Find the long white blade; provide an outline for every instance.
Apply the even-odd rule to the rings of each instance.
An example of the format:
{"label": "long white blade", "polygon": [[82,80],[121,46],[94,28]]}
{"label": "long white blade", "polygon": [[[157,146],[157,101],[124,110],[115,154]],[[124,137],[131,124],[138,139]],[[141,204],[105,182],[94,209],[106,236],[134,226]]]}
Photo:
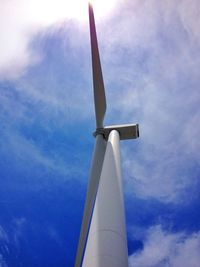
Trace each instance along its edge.
{"label": "long white blade", "polygon": [[97,37],[95,23],[93,8],[91,2],[89,5],[89,13],[90,31],[91,45],[92,59],[93,79],[94,99],[95,105],[96,125],[97,128],[102,128],[103,126],[103,122],[106,110],[106,100],[105,93],[104,84],[101,65],[99,53]]}
{"label": "long white blade", "polygon": [[96,197],[97,192],[102,169],[103,162],[106,148],[106,141],[104,140],[102,135],[98,135],[96,138],[96,142],[94,151],[93,156],[92,165],[90,175],[87,192],[85,204],[84,211],[81,228],[78,247],[76,256],[75,267],[80,267],[81,265],[82,260],[86,242],[90,224],[92,214]]}
{"label": "long white blade", "polygon": [[127,243],[125,221],[124,207],[120,161],[119,140],[119,133],[114,129],[110,134],[108,139],[106,151],[101,175],[97,194],[93,213],[83,262],[83,267],[128,267],[128,258]]}

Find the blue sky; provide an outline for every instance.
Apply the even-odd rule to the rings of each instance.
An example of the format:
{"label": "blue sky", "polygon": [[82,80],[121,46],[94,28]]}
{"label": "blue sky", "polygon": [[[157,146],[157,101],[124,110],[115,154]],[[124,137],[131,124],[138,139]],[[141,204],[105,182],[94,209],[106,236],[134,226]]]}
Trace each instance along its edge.
{"label": "blue sky", "polygon": [[[0,267],[58,267],[73,267],[80,227],[91,157],[94,141],[92,134],[95,128],[88,21],[80,17],[87,17],[87,7],[79,9],[79,17],[76,19],[68,0],[64,9],[62,0],[52,1],[52,6],[48,6],[48,1],[16,0],[7,0],[0,3],[0,185]],[[199,91],[200,77],[199,73],[200,65],[200,5],[200,1],[174,0],[116,0],[111,10],[102,17],[97,17],[97,29],[106,89],[107,105],[106,124],[140,123],[140,140],[121,142],[122,164],[130,267],[200,267],[200,186],[200,143],[199,139],[200,125],[200,95]]]}

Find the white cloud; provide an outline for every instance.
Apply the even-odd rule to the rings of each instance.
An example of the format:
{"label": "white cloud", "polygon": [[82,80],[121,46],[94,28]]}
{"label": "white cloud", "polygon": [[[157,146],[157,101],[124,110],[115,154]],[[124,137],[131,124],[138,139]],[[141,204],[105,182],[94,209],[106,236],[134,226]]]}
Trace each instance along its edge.
{"label": "white cloud", "polygon": [[7,1],[1,1],[0,6],[1,13],[0,20],[0,54],[1,54],[0,61],[0,75],[1,79],[8,78],[15,78],[19,75],[23,73],[25,67],[30,63],[34,63],[38,58],[29,47],[32,35],[34,32],[33,25],[34,27],[34,22],[30,17],[30,11],[28,8],[28,2],[22,0],[14,1],[9,0]]}
{"label": "white cloud", "polygon": [[189,267],[200,267],[200,253],[199,255],[200,247],[200,232],[195,233],[191,235],[187,235],[184,233],[170,233],[165,231],[159,226],[154,226],[149,229],[146,239],[144,242],[144,248],[140,251],[133,254],[129,257],[129,266],[140,267]]}
{"label": "white cloud", "polygon": [[[200,40],[199,28],[200,24],[199,13],[200,1],[193,1],[191,5],[188,1],[163,1],[151,0],[149,1],[127,1],[116,18],[111,20],[113,24],[110,28],[105,24],[100,33],[101,37],[104,41],[103,47],[104,59],[108,65],[105,77],[107,79],[108,89],[109,122],[113,120],[117,123],[134,122],[140,122],[140,140],[135,141],[140,147],[135,153],[135,146],[131,144],[124,145],[123,155],[125,175],[127,179],[127,190],[142,197],[152,197],[165,202],[191,201],[185,194],[196,197],[192,194],[198,183],[199,178],[195,168],[200,168],[199,164],[200,156],[199,152],[200,146],[198,135],[200,131],[200,96],[199,91],[200,77],[198,71],[200,67],[200,60],[199,56]],[[120,88],[120,94],[116,93],[116,89]],[[106,36],[110,37],[108,41]]]}
{"label": "white cloud", "polygon": [[[69,19],[77,16],[76,11],[80,13],[80,8],[77,4],[77,1],[65,1],[61,0],[55,1],[51,1],[43,0],[42,2],[38,0],[19,0],[15,1],[9,0],[4,0],[0,2],[0,56],[0,79],[16,79],[26,72],[26,68],[30,65],[34,64],[40,60],[41,60],[42,56],[34,51],[31,47],[31,43],[34,36],[45,27],[65,19]],[[86,15],[86,10],[82,10],[81,14]],[[75,8],[77,5],[79,8]]]}
{"label": "white cloud", "polygon": [[[200,1],[194,0],[192,4],[187,1],[160,1],[156,0],[144,1],[121,1],[114,16],[97,23],[101,53],[108,99],[108,116],[110,124],[117,123],[139,122],[141,131],[139,143],[139,151],[134,152],[134,144],[127,143],[123,151],[124,167],[126,171],[128,190],[135,193],[141,197],[153,197],[166,202],[182,200],[185,192],[190,193],[199,181],[196,173],[191,174],[192,163],[198,165],[200,144],[198,136],[200,129],[200,110],[199,105],[200,99],[199,88],[200,80],[198,71],[200,67],[199,50],[200,40],[199,29],[200,20],[199,15]],[[10,1],[1,1],[0,8],[3,14],[0,18],[0,29],[2,41],[0,50],[4,51],[0,60],[0,77],[9,78],[20,75],[26,68],[38,55],[31,55],[32,51],[29,45],[32,37],[42,27],[47,26],[56,21],[55,12],[50,12],[49,17],[45,17],[43,12],[46,7],[47,1],[41,1],[32,1],[18,0],[17,6]],[[57,113],[56,121],[58,117],[66,119],[67,109],[71,110],[70,116],[76,114],[82,118],[88,117],[92,108],[90,104],[88,92],[84,94],[80,94],[82,87],[74,89],[74,84],[68,83],[69,87],[73,87],[73,91],[68,98],[65,89],[65,81],[61,86],[60,78],[50,72],[44,77],[34,77],[35,83],[22,79],[15,90],[24,96],[25,102],[31,99],[31,103],[38,103],[37,110],[45,114]],[[25,154],[32,150],[33,158],[50,167],[56,167],[58,159],[52,160],[45,157],[30,140],[28,141],[14,131],[12,136],[22,145],[18,148]],[[75,55],[83,41],[83,35],[72,30],[69,39]],[[16,120],[27,120],[26,113],[27,102],[17,111],[13,108],[15,104],[13,100],[10,110],[5,101],[5,112],[15,111]],[[7,136],[11,146],[17,150],[17,145],[11,136]],[[55,9],[56,0],[47,9]],[[79,76],[85,75],[84,70]],[[78,64],[78,58],[73,58]],[[65,15],[69,16],[69,9]],[[80,111],[84,105],[84,112]],[[16,115],[20,112],[20,119]]]}
{"label": "white cloud", "polygon": [[[51,1],[45,0],[42,1],[38,0],[2,0],[0,3],[0,58],[0,79],[14,79],[18,78],[26,72],[26,68],[42,59],[42,55],[37,53],[32,49],[31,44],[32,40],[36,34],[46,27],[64,21],[64,20],[69,21],[73,19],[82,23],[86,23],[88,15],[87,10],[88,0],[55,0]],[[105,2],[100,4],[98,0],[96,4],[96,13],[97,17],[107,13],[107,12],[112,10],[118,0],[112,0],[109,5]],[[84,24],[82,28],[87,28]],[[76,43],[80,44],[76,38]]]}

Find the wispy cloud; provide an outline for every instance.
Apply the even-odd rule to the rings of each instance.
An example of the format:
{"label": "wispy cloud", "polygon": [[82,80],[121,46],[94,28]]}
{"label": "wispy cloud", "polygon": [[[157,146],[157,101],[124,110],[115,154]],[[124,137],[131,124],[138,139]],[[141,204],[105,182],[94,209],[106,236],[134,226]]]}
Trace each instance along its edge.
{"label": "wispy cloud", "polygon": [[[120,123],[140,123],[140,139],[133,142],[122,143],[123,165],[127,193],[143,201],[150,199],[162,201],[164,206],[170,202],[177,203],[181,206],[198,196],[200,164],[200,144],[199,140],[200,124],[200,97],[199,90],[200,78],[199,74],[200,64],[199,52],[200,44],[200,2],[196,0],[190,1],[128,0],[120,2],[111,16],[97,22],[97,27],[105,81],[108,106],[106,117],[107,124]],[[64,23],[48,28],[52,23],[56,22],[55,12],[50,12],[50,17],[44,16],[44,11],[46,7],[55,11],[55,4],[60,8],[65,1],[31,1],[19,0],[15,5],[9,0],[0,3],[1,14],[0,23],[1,40],[0,45],[0,80],[12,80],[12,84],[1,82],[0,106],[1,136],[0,147],[1,158],[10,160],[7,167],[2,160],[2,166],[15,172],[17,168],[21,171],[20,176],[15,175],[11,176],[12,193],[19,186],[22,193],[35,186],[46,188],[41,181],[41,177],[53,177],[54,181],[61,176],[65,179],[81,178],[83,170],[86,179],[89,166],[83,165],[89,162],[89,135],[92,130],[93,111],[91,68],[88,25],[70,21],[70,9],[63,9],[68,18]],[[164,230],[159,226],[152,227],[146,232],[135,225],[139,241],[144,240],[144,249],[133,254],[130,258],[130,266],[141,267],[181,267],[199,267],[199,250],[200,236],[199,231],[190,235],[185,232],[174,233]],[[19,245],[23,232],[23,228],[27,223],[23,216],[12,221],[13,236],[9,238]],[[47,233],[56,244],[62,244],[60,232],[50,225],[46,229]],[[4,251],[9,241],[7,233],[0,226],[0,240],[4,245]],[[7,267],[2,252],[0,252],[0,267]],[[149,215],[153,206],[148,200]],[[40,235],[40,222],[35,231]],[[165,216],[161,214],[161,219],[168,223]],[[25,189],[21,180],[26,178]],[[28,182],[27,173],[31,174]],[[149,223],[144,222],[142,228]],[[39,180],[35,183],[38,174]],[[142,222],[145,216],[143,212]]]}
{"label": "wispy cloud", "polygon": [[8,242],[8,236],[3,227],[0,225],[0,239],[1,241],[5,241]]}
{"label": "wispy cloud", "polygon": [[78,19],[82,16],[87,18],[87,1],[81,1],[77,0],[73,1],[65,1],[61,0],[48,2],[50,1],[28,0],[30,1],[18,0],[15,4],[10,0],[6,1],[1,1],[0,6],[1,11],[0,26],[1,37],[0,46],[0,51],[1,55],[0,62],[0,79],[16,79],[25,74],[27,70],[30,66],[40,62],[43,55],[38,53],[33,49],[32,42],[35,36],[42,30],[54,24],[65,20],[68,21],[72,19]]}
{"label": "wispy cloud", "polygon": [[12,237],[14,244],[14,245],[17,249],[21,249],[20,246],[20,240],[22,239],[23,235],[23,230],[24,226],[28,223],[27,222],[26,218],[22,217],[20,218],[14,218],[12,222],[13,230]]}
{"label": "wispy cloud", "polygon": [[[200,65],[199,55],[200,37],[198,27],[200,21],[197,11],[200,7],[199,1],[194,1],[191,5],[186,1],[127,1],[127,5],[122,5],[120,12],[116,17],[111,19],[113,23],[111,29],[105,25],[100,30],[100,35],[104,42],[102,46],[106,66],[105,76],[107,80],[109,109],[108,121],[123,122],[140,122],[140,140],[136,141],[136,146],[124,145],[124,164],[125,176],[129,177],[128,190],[144,197],[153,197],[166,202],[173,202],[182,201],[185,193],[190,195],[198,183],[199,155],[200,143],[198,139],[198,133],[200,129],[199,86],[200,80],[198,72]],[[109,40],[104,36],[110,36]]]}
{"label": "wispy cloud", "polygon": [[[154,197],[166,202],[176,201],[182,197],[186,189],[192,190],[198,183],[197,171],[199,167],[199,154],[200,144],[198,140],[200,111],[199,106],[199,87],[200,80],[198,72],[200,61],[198,55],[200,42],[198,10],[200,6],[198,0],[189,5],[187,1],[136,1],[121,1],[110,18],[98,21],[97,27],[105,79],[107,91],[108,105],[107,123],[140,122],[141,135],[137,152],[133,153],[134,146],[125,145],[123,149],[125,173],[129,189],[144,197]],[[65,30],[56,28],[54,32],[50,31],[45,31],[34,39],[38,31],[56,21],[55,16],[47,21],[42,20],[44,14],[36,12],[40,3],[36,1],[25,1],[20,0],[17,6],[11,6],[11,1],[1,2],[1,8],[4,12],[1,25],[7,25],[7,29],[1,27],[2,35],[2,55],[0,65],[0,73],[2,78],[18,77],[24,72],[23,78],[16,80],[15,91],[23,97],[23,104],[17,112],[20,118],[15,115],[12,109],[15,104],[8,94],[1,97],[6,114],[13,112],[16,124],[21,124],[21,120],[28,122],[34,122],[27,116],[35,103],[35,111],[39,116],[43,116],[47,119],[46,126],[53,117],[61,127],[67,120],[79,119],[79,122],[86,120],[92,116],[92,92],[84,89],[89,87],[90,70],[88,33],[84,27],[69,23]],[[34,142],[29,142],[15,129],[14,133],[18,132],[14,137],[23,144],[28,144],[32,149],[27,148],[42,162],[55,166],[58,158],[54,158],[53,163],[45,156],[42,151],[34,150]],[[30,68],[31,61],[39,58],[44,60],[35,67]],[[6,40],[11,38],[8,47]],[[37,44],[33,48],[33,39]],[[70,12],[64,15],[70,17]],[[19,45],[20,49],[15,53]]]}
{"label": "wispy cloud", "polygon": [[9,253],[8,245],[9,241],[8,235],[7,234],[3,227],[0,224],[0,267],[7,267],[7,264],[5,259],[5,255]]}
{"label": "wispy cloud", "polygon": [[149,228],[145,241],[143,250],[137,252],[130,256],[129,259],[130,266],[141,267],[175,267],[186,267],[190,266],[195,267],[199,267],[200,257],[199,253],[200,245],[200,234],[199,232],[188,235],[185,233],[171,233],[164,230],[162,228],[160,225]]}
{"label": "wispy cloud", "polygon": [[7,265],[3,258],[3,257],[0,253],[0,267],[7,267]]}
{"label": "wispy cloud", "polygon": [[34,33],[34,29],[32,29],[33,23],[30,17],[30,11],[28,8],[28,2],[26,5],[25,1],[19,1],[15,4],[11,1],[1,1],[0,7],[1,9],[0,28],[1,36],[0,49],[1,53],[0,66],[0,75],[1,79],[7,78],[15,78],[22,74],[26,66],[37,61],[38,57],[29,47],[31,40],[31,38]]}

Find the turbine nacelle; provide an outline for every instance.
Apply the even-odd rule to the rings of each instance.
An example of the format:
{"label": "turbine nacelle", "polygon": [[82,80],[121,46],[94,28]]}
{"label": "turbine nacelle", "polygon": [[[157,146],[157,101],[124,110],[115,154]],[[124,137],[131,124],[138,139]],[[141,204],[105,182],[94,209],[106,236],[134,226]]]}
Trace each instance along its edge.
{"label": "turbine nacelle", "polygon": [[103,128],[97,128],[93,135],[95,137],[100,134],[101,135],[103,135],[104,139],[107,140],[108,140],[109,134],[110,134],[112,130],[116,130],[119,134],[120,138],[120,140],[135,139],[139,137],[139,125],[137,124],[123,124],[125,125],[120,125],[106,126]]}

